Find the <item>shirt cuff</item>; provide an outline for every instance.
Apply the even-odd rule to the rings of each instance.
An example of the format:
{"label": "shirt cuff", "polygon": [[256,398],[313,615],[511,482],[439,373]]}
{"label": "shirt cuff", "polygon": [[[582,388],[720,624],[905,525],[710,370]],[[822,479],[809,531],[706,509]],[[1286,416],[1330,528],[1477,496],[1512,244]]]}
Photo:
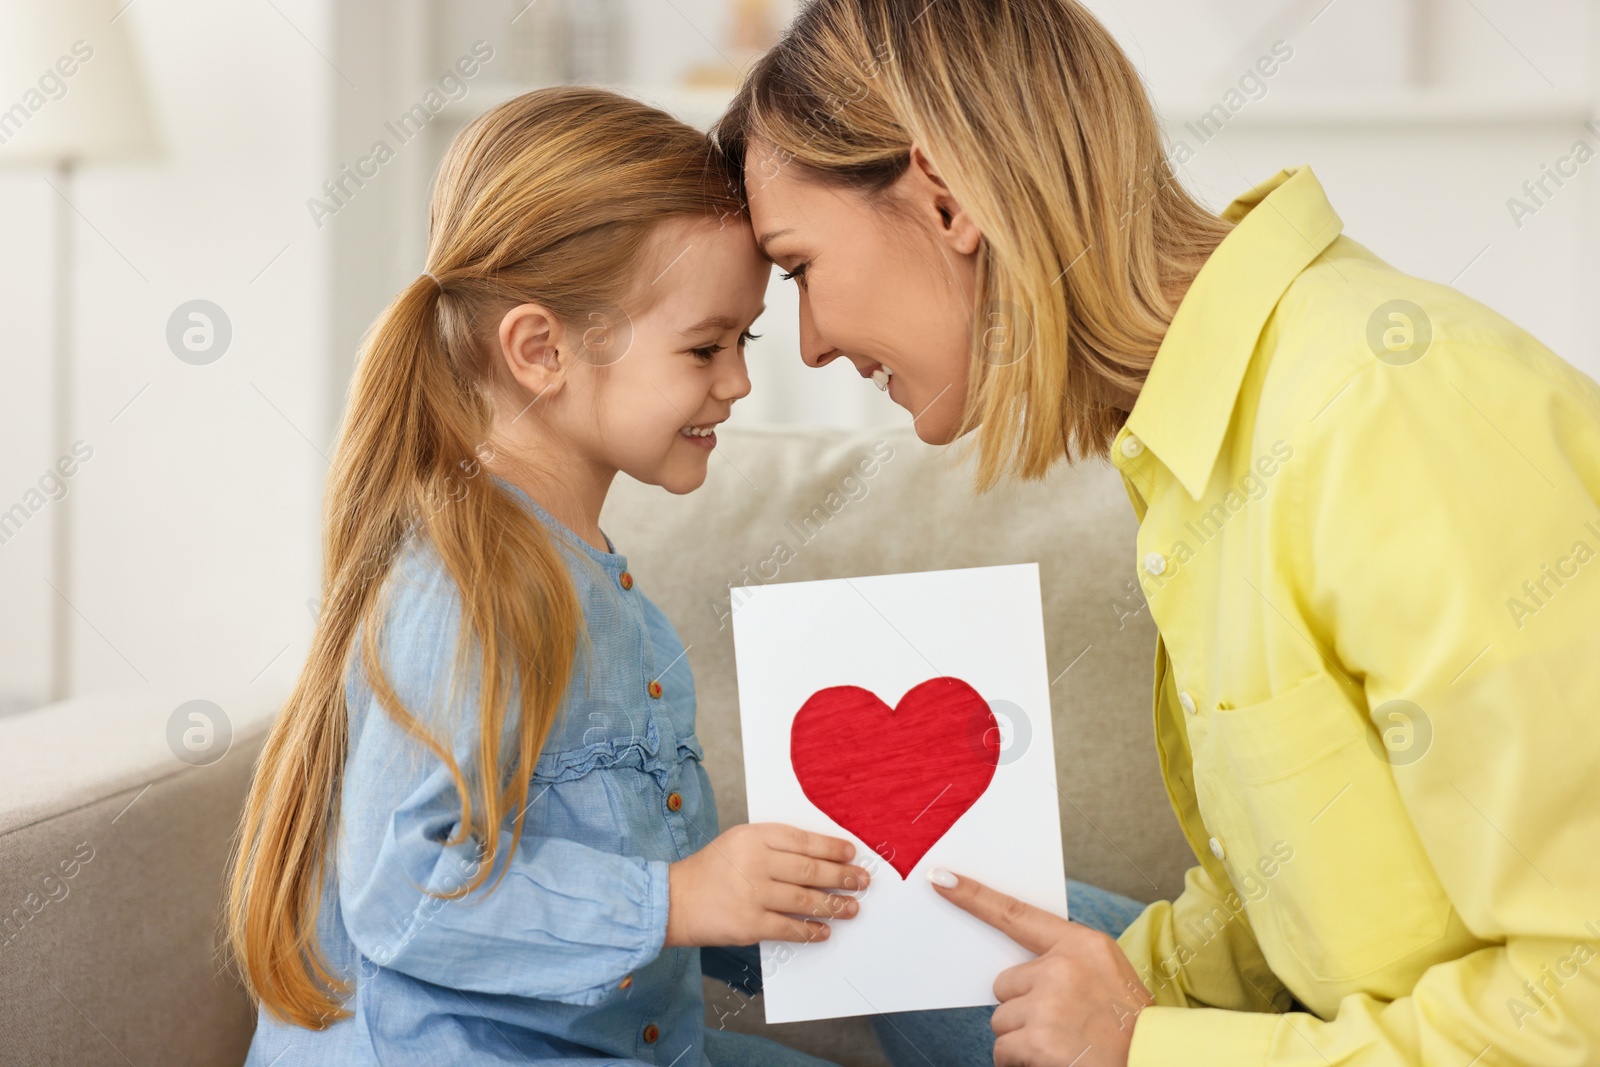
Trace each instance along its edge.
{"label": "shirt cuff", "polygon": [[644,916],[647,953],[638,966],[649,963],[663,951],[670,899],[669,888],[669,862],[662,860],[649,860],[645,862],[646,872],[646,906]]}
{"label": "shirt cuff", "polygon": [[631,977],[633,972],[653,962],[663,952],[669,897],[668,862],[660,860],[642,861],[644,874],[639,927],[643,935],[638,947],[625,957],[619,974],[603,983],[568,994],[547,994],[546,998],[557,1002],[582,1006],[594,1006],[602,1003],[623,988],[621,983]]}
{"label": "shirt cuff", "polygon": [[626,977],[655,960],[664,949],[667,915],[669,904],[669,876],[667,860],[647,860],[643,862],[644,872],[643,898],[641,902],[640,920],[643,933],[642,942],[626,963]]}
{"label": "shirt cuff", "polygon": [[1262,1067],[1283,1020],[1282,1014],[1231,1011],[1213,1008],[1186,1008],[1152,1005],[1141,1010],[1137,1018],[1127,1061],[1128,1067],[1167,1067],[1180,1062],[1187,1067]]}

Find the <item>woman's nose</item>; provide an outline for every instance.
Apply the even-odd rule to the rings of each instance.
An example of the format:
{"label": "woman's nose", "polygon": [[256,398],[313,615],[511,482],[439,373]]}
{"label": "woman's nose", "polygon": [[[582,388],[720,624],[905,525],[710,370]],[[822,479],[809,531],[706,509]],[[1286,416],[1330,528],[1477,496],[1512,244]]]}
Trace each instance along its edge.
{"label": "woman's nose", "polygon": [[819,369],[838,356],[838,351],[828,344],[817,329],[810,312],[808,300],[802,295],[800,300],[799,319],[800,347],[802,361],[808,366]]}

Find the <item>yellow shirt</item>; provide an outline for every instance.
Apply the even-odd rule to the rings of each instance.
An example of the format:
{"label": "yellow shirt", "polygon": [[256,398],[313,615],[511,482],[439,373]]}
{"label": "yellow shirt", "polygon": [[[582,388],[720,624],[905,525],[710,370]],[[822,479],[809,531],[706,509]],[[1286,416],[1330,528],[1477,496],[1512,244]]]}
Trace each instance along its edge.
{"label": "yellow shirt", "polygon": [[1156,738],[1169,797],[1197,859],[1176,902],[1153,902],[1118,941],[1157,999],[1137,1018],[1129,1067],[1600,1064],[1600,387],[1512,322],[1449,287],[1402,274],[1347,237],[1311,168],[1283,170],[1224,211],[1237,222],[1187,292],[1112,454],[1139,519],[1137,569],[1159,634],[1154,685]]}

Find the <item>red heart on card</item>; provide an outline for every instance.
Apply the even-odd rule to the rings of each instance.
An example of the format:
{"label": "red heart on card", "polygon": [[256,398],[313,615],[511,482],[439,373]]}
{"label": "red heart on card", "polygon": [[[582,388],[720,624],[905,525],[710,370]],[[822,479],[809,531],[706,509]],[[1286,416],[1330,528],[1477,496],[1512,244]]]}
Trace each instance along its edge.
{"label": "red heart on card", "polygon": [[856,686],[834,686],[814,693],[799,709],[791,726],[791,761],[803,793],[823,812],[882,856],[903,878],[988,788],[998,762],[1000,732],[991,708],[971,685],[955,677],[937,677],[914,686],[892,709],[872,691]]}

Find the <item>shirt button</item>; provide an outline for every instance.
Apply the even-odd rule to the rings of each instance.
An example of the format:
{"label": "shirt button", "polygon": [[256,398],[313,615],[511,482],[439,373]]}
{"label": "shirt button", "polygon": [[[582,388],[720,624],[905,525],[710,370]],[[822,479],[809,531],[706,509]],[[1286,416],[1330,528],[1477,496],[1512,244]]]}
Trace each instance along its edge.
{"label": "shirt button", "polygon": [[1209,846],[1212,853],[1218,860],[1224,859],[1225,855],[1223,845],[1217,837],[1214,836],[1209,839]]}
{"label": "shirt button", "polygon": [[1152,552],[1147,554],[1144,560],[1144,567],[1151,575],[1159,575],[1165,571],[1166,567],[1166,559],[1160,552]]}
{"label": "shirt button", "polygon": [[666,803],[669,810],[675,812],[680,810],[683,804],[681,793],[674,791],[667,796]]}
{"label": "shirt button", "polygon": [[621,989],[628,989],[633,983],[633,977],[630,973],[620,982],[618,988]]}
{"label": "shirt button", "polygon": [[1197,713],[1197,707],[1195,701],[1187,691],[1184,691],[1179,693],[1179,702],[1184,711],[1191,716]]}
{"label": "shirt button", "polygon": [[622,589],[629,590],[633,587],[634,581],[631,573],[625,570],[620,573],[618,580]]}
{"label": "shirt button", "polygon": [[1136,457],[1141,454],[1144,448],[1142,442],[1136,437],[1130,434],[1124,438],[1121,444],[1121,450],[1124,456],[1131,458]]}
{"label": "shirt button", "polygon": [[659,1037],[660,1033],[659,1029],[655,1024],[651,1023],[644,1027],[642,1035],[645,1042],[653,1044]]}
{"label": "shirt button", "polygon": [[647,691],[650,697],[654,699],[658,699],[662,696],[663,688],[658,680],[652,680],[647,687]]}

